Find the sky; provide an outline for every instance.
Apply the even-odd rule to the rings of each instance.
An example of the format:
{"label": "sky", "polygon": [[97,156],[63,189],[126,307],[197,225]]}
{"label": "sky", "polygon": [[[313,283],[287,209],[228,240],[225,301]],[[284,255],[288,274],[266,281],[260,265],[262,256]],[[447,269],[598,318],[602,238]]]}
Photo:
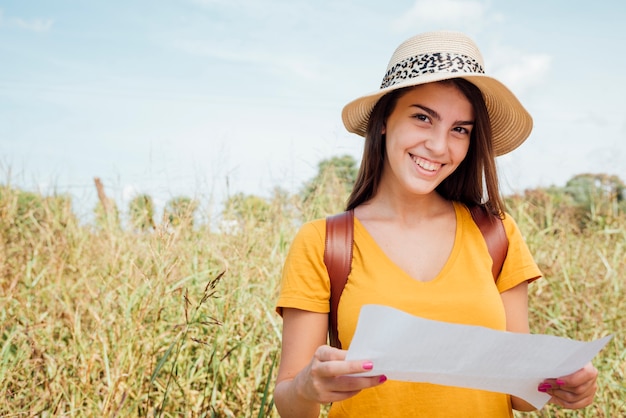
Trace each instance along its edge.
{"label": "sky", "polygon": [[419,0],[168,0],[138,1],[5,0],[0,3],[0,183],[48,194],[69,192],[79,213],[90,213],[97,199],[93,178],[101,177],[107,193],[124,211],[133,195],[149,193],[158,207],[172,197],[183,195],[214,203],[238,192],[268,197],[276,186],[295,193],[316,174],[319,161],[348,153],[360,162],[363,139],[344,130],[340,115],[345,103],[378,89],[392,53],[401,42],[417,33],[442,29],[463,31],[475,40],[484,56],[486,72],[506,84],[517,96],[534,118],[534,131],[521,148],[497,159],[504,193],[520,192],[528,188],[558,186],[580,173],[611,173],[626,181],[626,24],[626,0],[571,1]]}

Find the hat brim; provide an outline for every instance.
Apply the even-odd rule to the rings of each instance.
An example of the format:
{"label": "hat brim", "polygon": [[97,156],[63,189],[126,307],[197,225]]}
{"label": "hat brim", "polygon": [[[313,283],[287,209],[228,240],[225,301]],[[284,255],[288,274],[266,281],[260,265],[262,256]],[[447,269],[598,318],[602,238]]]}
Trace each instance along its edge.
{"label": "hat brim", "polygon": [[532,118],[513,93],[503,84],[494,78],[480,74],[476,74],[460,76],[454,73],[434,73],[420,76],[419,81],[415,79],[409,79],[361,97],[347,104],[342,110],[342,119],[347,131],[365,137],[370,115],[378,100],[389,92],[402,88],[455,78],[462,78],[471,82],[479,88],[483,95],[488,112],[492,129],[492,135],[494,154],[498,156],[511,152],[523,143],[531,133],[533,125]]}

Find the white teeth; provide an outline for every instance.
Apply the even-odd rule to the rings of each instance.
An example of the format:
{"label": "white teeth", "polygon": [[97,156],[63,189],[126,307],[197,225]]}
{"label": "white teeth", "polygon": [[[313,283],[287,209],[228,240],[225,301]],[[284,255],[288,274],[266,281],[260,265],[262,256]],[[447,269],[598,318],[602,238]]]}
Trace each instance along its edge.
{"label": "white teeth", "polygon": [[436,163],[417,157],[413,157],[414,162],[419,166],[424,169],[430,171],[435,171],[439,169],[442,165],[443,164]]}

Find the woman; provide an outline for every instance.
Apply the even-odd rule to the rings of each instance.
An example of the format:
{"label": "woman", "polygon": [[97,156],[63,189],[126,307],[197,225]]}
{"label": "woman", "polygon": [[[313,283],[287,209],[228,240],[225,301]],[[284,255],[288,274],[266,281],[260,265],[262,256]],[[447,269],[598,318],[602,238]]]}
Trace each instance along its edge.
{"label": "woman", "polygon": [[[342,118],[348,131],[365,136],[365,148],[359,174],[346,208],[354,210],[354,251],[351,271],[337,310],[339,338],[345,350],[350,346],[361,306],[371,303],[388,305],[423,318],[528,333],[527,285],[541,275],[514,221],[505,214],[498,188],[494,158],[518,147],[530,134],[533,120],[512,93],[498,81],[484,74],[481,54],[470,38],[455,32],[431,32],[413,37],[399,46],[390,60],[381,88],[346,105]],[[532,411],[533,407],[521,399],[499,393],[421,383],[387,381],[385,376],[349,377],[345,375],[373,369],[372,361],[345,361],[346,351],[326,345],[329,305],[329,280],[324,261],[325,220],[306,223],[296,235],[285,264],[278,310],[283,317],[283,346],[274,399],[281,417],[319,416],[320,404],[332,402],[330,417],[404,416],[408,417],[469,416],[512,417],[512,409]],[[569,408],[582,408],[592,402],[596,389],[597,371],[591,364],[571,375],[544,381],[537,389],[552,395],[551,402]],[[491,259],[484,240],[467,207],[481,205],[503,221],[509,243],[507,255],[496,283],[492,275]]]}

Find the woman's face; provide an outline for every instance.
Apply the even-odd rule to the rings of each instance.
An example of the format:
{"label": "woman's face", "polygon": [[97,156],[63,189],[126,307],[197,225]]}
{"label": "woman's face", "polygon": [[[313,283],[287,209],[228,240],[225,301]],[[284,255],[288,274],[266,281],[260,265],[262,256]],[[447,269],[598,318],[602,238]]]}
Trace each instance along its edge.
{"label": "woman's face", "polygon": [[387,158],[381,181],[382,187],[396,187],[414,194],[428,194],[434,191],[436,187],[456,169],[466,156],[470,143],[470,136],[474,122],[474,114],[473,107],[466,97],[452,84],[440,83],[429,83],[413,88],[399,98],[394,109],[387,120],[383,132],[386,136],[386,150]]}

